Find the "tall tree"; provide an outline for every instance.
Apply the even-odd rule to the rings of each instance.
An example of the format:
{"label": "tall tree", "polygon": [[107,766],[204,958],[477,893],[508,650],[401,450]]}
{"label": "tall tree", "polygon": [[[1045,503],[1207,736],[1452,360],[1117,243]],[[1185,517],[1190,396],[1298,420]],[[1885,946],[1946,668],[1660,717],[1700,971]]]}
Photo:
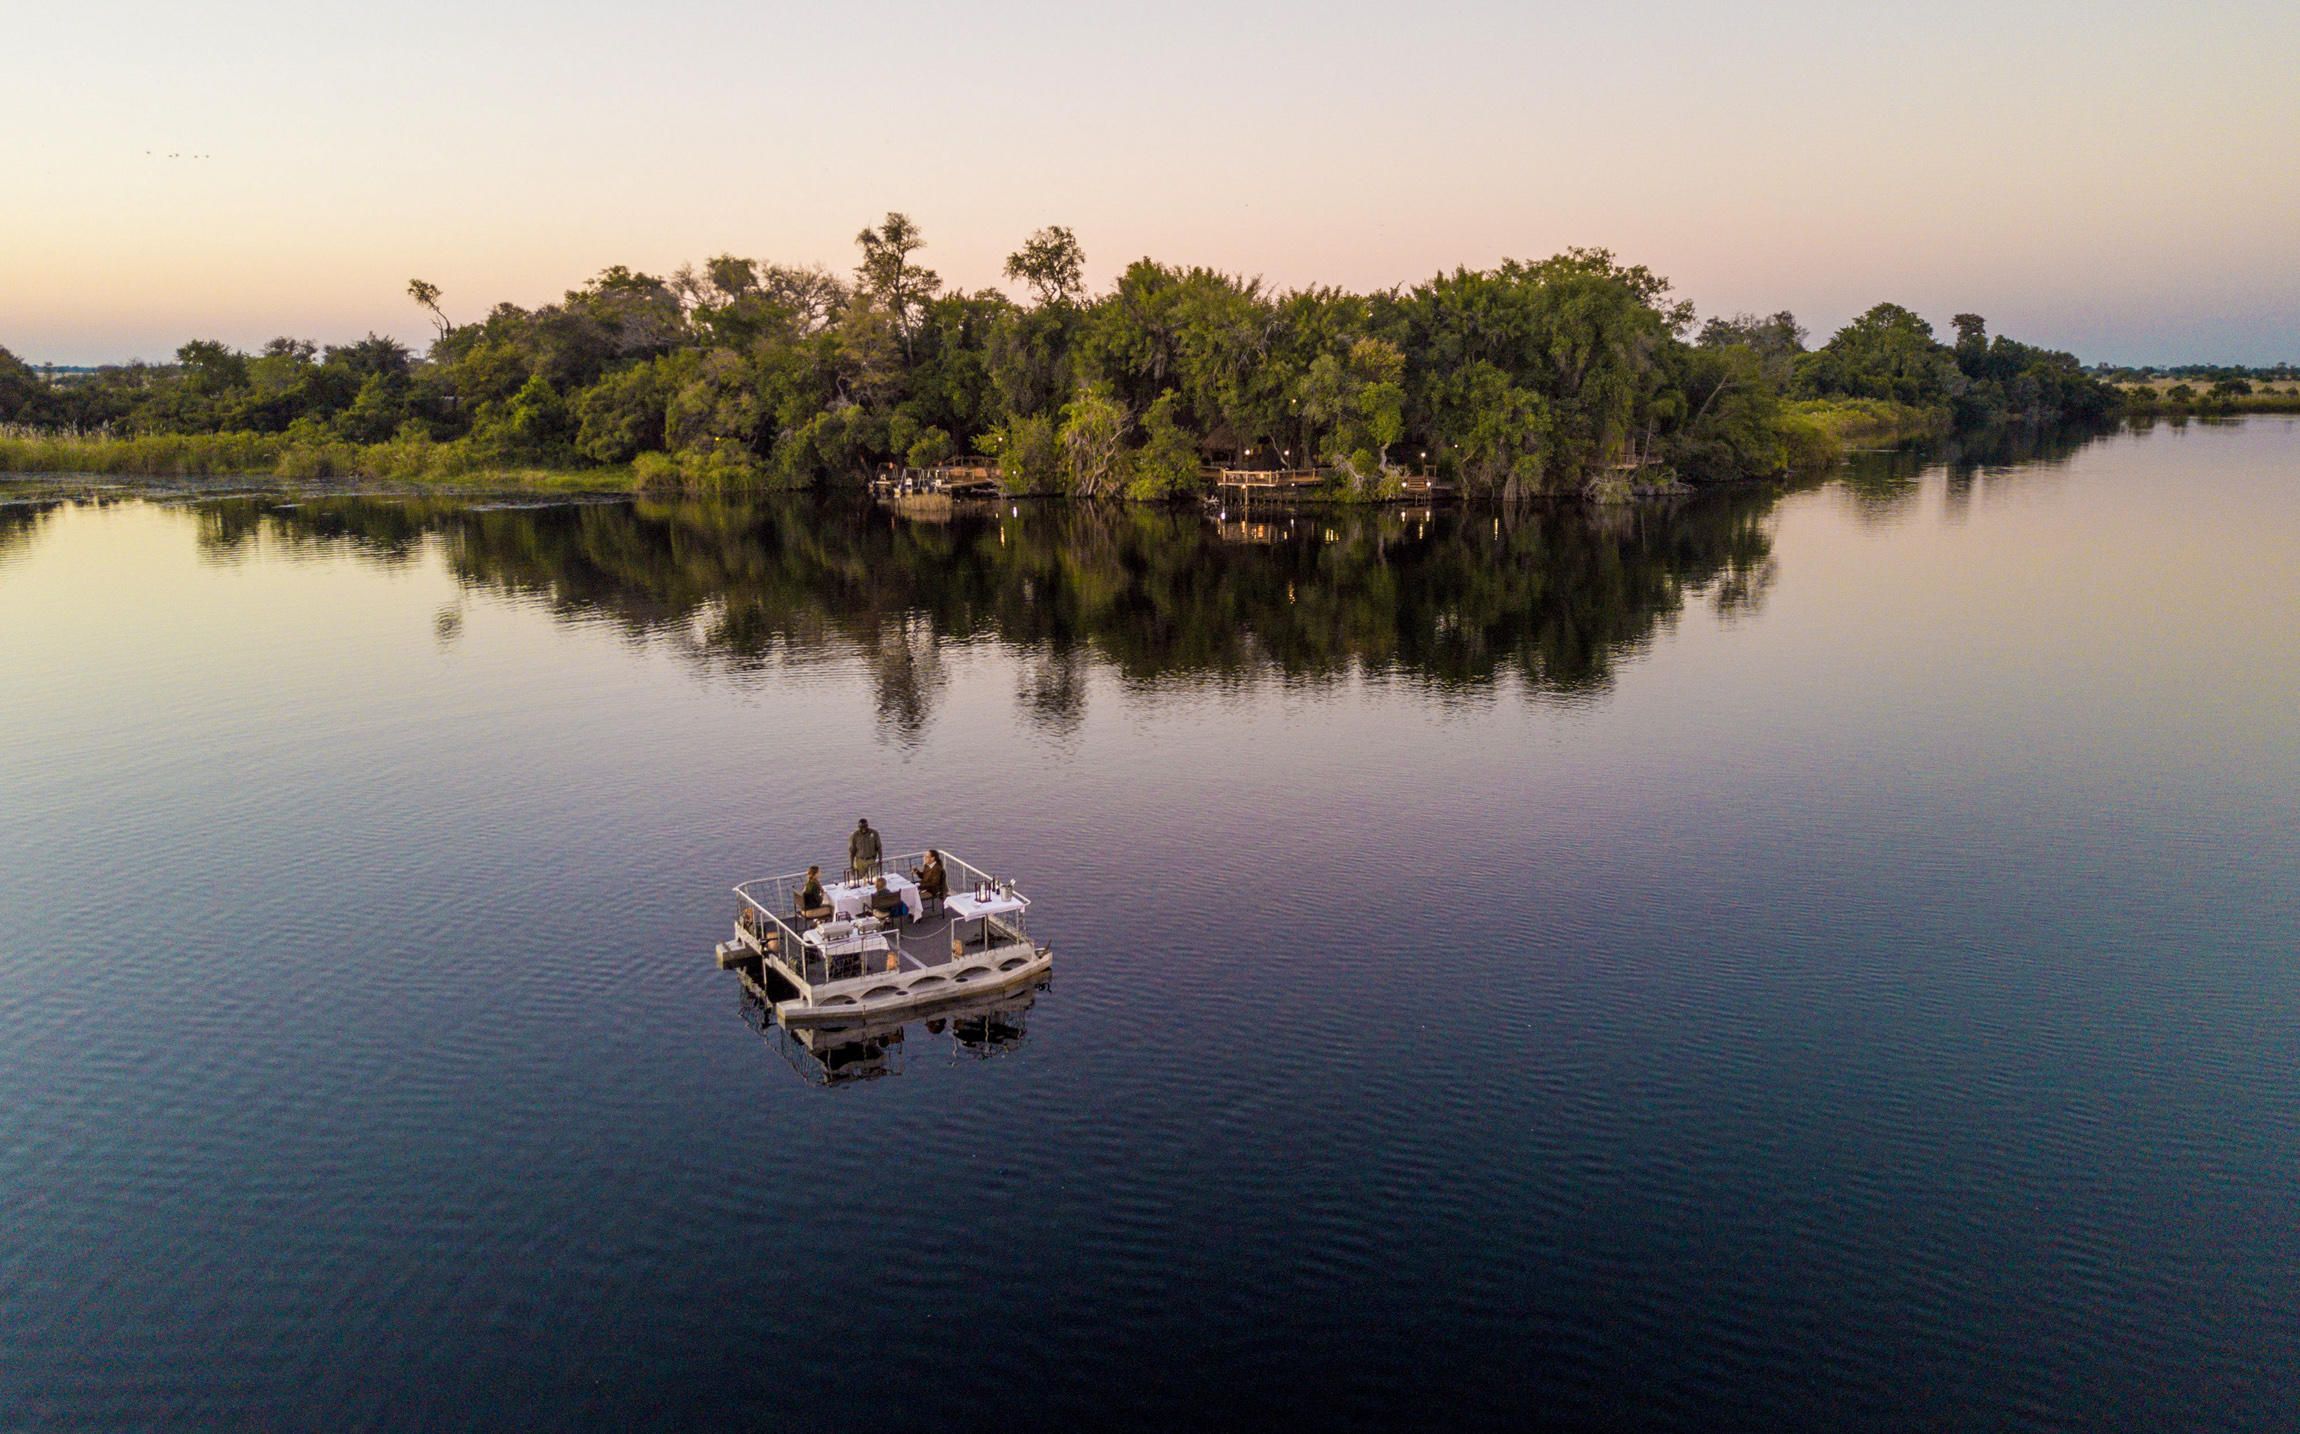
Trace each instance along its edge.
{"label": "tall tree", "polygon": [[443,291],[436,285],[417,277],[409,281],[407,292],[411,299],[430,313],[440,336],[444,337],[452,327],[440,307],[439,301]]}
{"label": "tall tree", "polygon": [[1791,381],[1796,358],[1806,351],[1807,332],[1790,311],[1783,310],[1762,318],[1745,312],[1729,317],[1714,316],[1703,324],[1696,342],[1703,349],[1718,349],[1737,345],[1749,348],[1759,359],[1766,381],[1776,390],[1785,390]]}
{"label": "tall tree", "polygon": [[802,333],[813,333],[825,328],[845,305],[848,297],[846,286],[834,275],[819,265],[796,266],[766,265],[761,270],[759,282],[761,294],[794,315]]}
{"label": "tall tree", "polygon": [[908,356],[916,320],[927,300],[940,290],[941,280],[934,272],[912,262],[911,256],[926,244],[913,220],[899,212],[889,212],[880,226],[861,230],[856,240],[864,255],[856,271],[859,288],[891,314]]}
{"label": "tall tree", "polygon": [[5,348],[0,348],[0,422],[37,424],[49,421],[49,385],[38,372]]}
{"label": "tall tree", "polygon": [[1007,257],[1004,267],[1005,278],[1026,283],[1037,305],[1043,307],[1059,303],[1076,303],[1084,294],[1084,252],[1078,241],[1066,226],[1050,226],[1035,232],[1022,248]]}

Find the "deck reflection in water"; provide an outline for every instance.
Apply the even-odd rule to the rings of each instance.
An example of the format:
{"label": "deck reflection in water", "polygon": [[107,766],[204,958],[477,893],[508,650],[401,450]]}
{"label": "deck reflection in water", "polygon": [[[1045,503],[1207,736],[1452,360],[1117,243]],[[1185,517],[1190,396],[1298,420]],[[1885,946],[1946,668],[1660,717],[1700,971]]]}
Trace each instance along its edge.
{"label": "deck reflection in water", "polygon": [[990,1060],[1018,1049],[1027,1037],[1027,1017],[1039,994],[1051,989],[1051,979],[1029,987],[949,1003],[923,1012],[914,1011],[846,1025],[786,1028],[774,1019],[771,997],[752,968],[741,968],[743,1018],[784,1058],[801,1078],[820,1086],[844,1085],[902,1073],[910,1048],[911,1030],[916,1027],[927,1050],[942,1049],[946,1037],[948,1059]]}

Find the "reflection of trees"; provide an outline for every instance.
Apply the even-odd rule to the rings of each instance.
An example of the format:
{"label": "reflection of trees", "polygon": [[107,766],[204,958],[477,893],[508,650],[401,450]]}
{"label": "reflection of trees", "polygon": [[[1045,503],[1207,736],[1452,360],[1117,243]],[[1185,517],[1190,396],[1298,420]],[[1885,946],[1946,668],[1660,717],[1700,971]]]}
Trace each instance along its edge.
{"label": "reflection of trees", "polygon": [[1077,644],[1045,644],[1032,651],[1018,678],[1017,702],[1041,726],[1054,731],[1072,731],[1083,717],[1086,697],[1087,666],[1085,649]]}
{"label": "reflection of trees", "polygon": [[48,500],[0,502],[0,564],[4,564],[20,550],[28,549],[37,530],[43,524],[46,514],[58,506],[57,501]]}
{"label": "reflection of trees", "polygon": [[1849,454],[1839,473],[1839,485],[1854,516],[1865,524],[1889,523],[1907,514],[1921,492],[1920,478],[1927,466],[1926,456],[1913,448]]}
{"label": "reflection of trees", "polygon": [[1945,444],[1940,455],[1952,478],[1968,478],[1982,469],[2015,466],[2059,466],[2082,447],[2116,431],[2116,425],[2105,423],[2045,425],[2030,423],[2008,423],[1961,436]]}
{"label": "reflection of trees", "polygon": [[1959,436],[1935,445],[1849,455],[1838,475],[1855,517],[1865,522],[1890,522],[1903,515],[1920,493],[1922,476],[1936,464],[1946,467],[1946,503],[1949,516],[1961,517],[1970,504],[1976,478],[2004,468],[2059,468],[2080,448],[2113,430],[2108,425],[2007,423]]}
{"label": "reflection of trees", "polygon": [[1228,679],[1272,671],[1317,680],[1363,668],[1476,686],[1513,673],[1542,691],[1601,689],[1621,658],[1701,591],[1725,610],[1753,609],[1771,577],[1770,489],[1746,488],[1664,504],[1591,509],[1578,505],[1401,516],[1395,509],[1316,513],[1241,526],[1173,510],[1077,505],[1001,508],[930,523],[806,499],[647,502],[513,509],[433,501],[341,498],[285,507],[250,498],[209,504],[202,538],[225,547],[267,523],[285,539],[402,561],[432,535],[465,584],[544,599],[565,615],[606,616],[735,672],[821,655],[861,654],[874,669],[883,719],[904,732],[923,724],[943,679],[943,643],[993,638],[1021,651],[1018,698],[1026,711],[1059,726],[1082,711],[1089,654],[1137,683]]}
{"label": "reflection of trees", "polygon": [[380,563],[401,564],[414,560],[427,536],[438,528],[449,514],[469,508],[465,503],[345,499],[294,503],[267,498],[241,497],[204,502],[193,507],[199,518],[198,542],[204,555],[219,561],[246,555],[267,529],[279,540],[301,548],[349,548]]}

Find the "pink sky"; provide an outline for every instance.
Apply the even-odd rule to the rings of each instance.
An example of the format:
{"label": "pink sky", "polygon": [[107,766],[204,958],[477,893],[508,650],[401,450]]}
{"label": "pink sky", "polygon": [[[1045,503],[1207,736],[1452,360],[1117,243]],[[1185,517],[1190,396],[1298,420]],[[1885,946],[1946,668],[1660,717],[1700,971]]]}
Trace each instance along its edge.
{"label": "pink sky", "polygon": [[722,251],[848,267],[854,231],[894,207],[920,220],[946,281],[992,285],[1002,256],[1038,225],[1068,223],[1086,244],[1097,283],[1142,254],[1263,275],[1277,283],[1410,284],[1440,269],[1597,243],[1667,274],[1704,312],[1791,307],[1820,335],[1877,300],[1904,302],[1940,323],[1969,308],[2019,336],[2118,361],[2299,360],[2300,101],[2288,75],[2300,14],[2292,5],[1980,4],[1582,7],[1211,4],[1101,10],[1033,5],[410,5],[346,14],[269,2],[181,6],[84,1],[14,15],[0,67],[0,179],[11,202],[0,235],[0,343],[37,362],[159,357],[194,335],[252,345],[281,332],[336,342],[375,329],[420,342],[430,330],[402,293],[414,274],[441,284],[451,316],[549,300],[611,262],[660,271]]}

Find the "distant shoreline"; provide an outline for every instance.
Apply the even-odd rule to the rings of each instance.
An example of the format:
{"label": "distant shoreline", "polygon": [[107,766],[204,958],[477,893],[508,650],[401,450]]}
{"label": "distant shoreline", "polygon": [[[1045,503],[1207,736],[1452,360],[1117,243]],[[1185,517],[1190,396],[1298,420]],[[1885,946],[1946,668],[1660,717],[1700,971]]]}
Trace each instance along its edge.
{"label": "distant shoreline", "polygon": [[[862,499],[858,491],[758,484],[730,486],[701,494],[685,486],[650,487],[630,465],[573,469],[469,467],[450,471],[413,470],[387,452],[302,452],[271,436],[191,435],[143,437],[0,437],[0,484],[129,489],[181,496],[221,495],[245,491],[307,495],[435,497],[546,496],[569,499],[798,496],[811,493]],[[1824,476],[1858,454],[1920,449],[1954,437],[1937,413],[1888,404],[1839,402],[1803,405],[1805,420],[1825,430],[1834,450],[1828,461],[1788,474],[1750,477],[1747,484]],[[2254,415],[2300,415],[2300,394],[2260,396],[2231,408],[2133,407],[2128,416],[2150,426],[2163,420],[2222,422]],[[1311,493],[1254,499],[1254,508],[1376,506],[1360,496]],[[1625,496],[1638,500],[1661,498],[1698,489],[1639,486]],[[994,501],[1076,501],[1074,495],[1016,493]],[[1586,495],[1552,495],[1543,500],[1583,502]],[[1107,501],[1135,503],[1139,501],[1106,494]]]}
{"label": "distant shoreline", "polygon": [[[699,487],[685,474],[642,463],[574,467],[477,464],[462,445],[397,440],[373,444],[301,439],[277,434],[0,435],[0,475],[239,480],[289,485],[351,482],[381,484],[412,492],[591,493],[616,494],[789,491],[809,486],[779,483],[751,473]],[[1780,417],[1795,452],[1784,473],[1746,475],[1747,480],[1823,472],[1851,454],[1944,439],[1952,429],[1948,411],[1879,399],[1835,398],[1785,403]],[[1610,492],[1553,494],[1616,501],[1683,490],[1666,472],[1623,475]],[[1362,503],[1413,501],[1407,494],[1311,490],[1257,502]],[[1204,496],[1192,493],[1145,498],[1103,494],[1119,501],[1174,502]],[[1067,496],[1058,493],[1016,490],[1007,497]]]}

